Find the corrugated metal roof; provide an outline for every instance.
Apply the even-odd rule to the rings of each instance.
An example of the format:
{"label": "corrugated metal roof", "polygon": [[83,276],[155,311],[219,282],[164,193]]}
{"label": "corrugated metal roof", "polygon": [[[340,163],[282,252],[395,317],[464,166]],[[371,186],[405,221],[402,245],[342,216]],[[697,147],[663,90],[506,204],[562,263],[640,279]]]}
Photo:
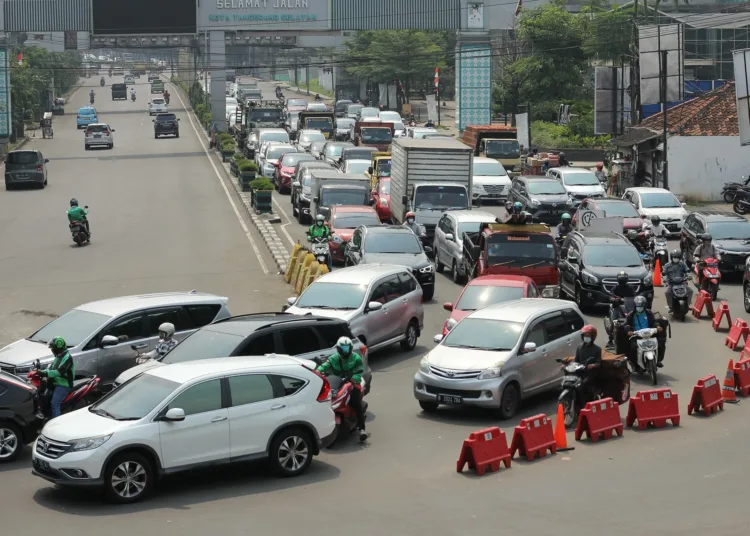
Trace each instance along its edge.
{"label": "corrugated metal roof", "polygon": [[376,2],[372,0],[332,0],[331,4],[332,24],[332,30],[369,30],[392,29],[459,29],[460,21],[460,0],[411,0],[407,2],[400,0],[380,0]]}
{"label": "corrugated metal roof", "polygon": [[4,32],[50,32],[73,31],[91,31],[91,0],[5,0],[3,8],[4,12]]}

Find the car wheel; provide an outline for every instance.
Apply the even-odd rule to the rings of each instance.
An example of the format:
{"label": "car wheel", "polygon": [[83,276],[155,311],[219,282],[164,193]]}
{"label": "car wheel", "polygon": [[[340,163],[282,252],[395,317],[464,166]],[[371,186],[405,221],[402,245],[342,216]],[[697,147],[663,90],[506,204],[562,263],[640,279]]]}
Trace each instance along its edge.
{"label": "car wheel", "polygon": [[85,150],[89,150],[91,148],[87,145],[85,145]]}
{"label": "car wheel", "polygon": [[175,135],[176,138],[179,138],[180,136],[178,131]]}
{"label": "car wheel", "polygon": [[589,309],[589,303],[583,295],[582,290],[579,284],[576,284],[574,297],[575,301],[579,308],[582,312]]}
{"label": "car wheel", "polygon": [[433,402],[423,401],[419,401],[419,404],[422,410],[426,413],[433,413],[437,412],[439,405],[439,404]]}
{"label": "car wheel", "polygon": [[512,418],[516,413],[520,403],[520,393],[517,384],[513,383],[509,383],[504,389],[501,395],[499,414],[501,419],[506,420]]}
{"label": "car wheel", "polygon": [[133,503],[143,498],[153,487],[154,472],[149,461],[141,455],[135,452],[126,452],[115,457],[108,465],[104,473],[104,493],[108,500],[115,503],[122,504]]}
{"label": "car wheel", "polygon": [[110,145],[109,143],[109,149],[113,149],[114,145],[112,142]]}
{"label": "car wheel", "polygon": [[442,273],[444,270],[445,266],[440,260],[439,254],[439,250],[436,248],[434,248],[434,255],[436,267],[435,268],[437,273]]}
{"label": "car wheel", "polygon": [[746,312],[750,313],[750,283],[745,283],[743,287],[743,304]]}
{"label": "car wheel", "polygon": [[452,278],[454,283],[459,284],[463,284],[465,280],[465,276],[463,276],[460,272],[458,268],[457,262],[454,260],[452,266]]}
{"label": "car wheel", "polygon": [[309,433],[299,428],[291,428],[283,431],[275,437],[272,443],[270,453],[270,458],[275,470],[280,476],[287,477],[297,476],[306,471],[312,461],[313,453],[313,448]]}
{"label": "car wheel", "polygon": [[426,289],[424,287],[423,290],[423,300],[426,301],[431,301],[433,298],[435,289],[434,285]]}
{"label": "car wheel", "polygon": [[402,350],[406,351],[410,351],[414,349],[416,345],[419,334],[418,326],[416,321],[412,320],[409,324],[406,329],[404,339],[400,342]]}
{"label": "car wheel", "polygon": [[6,463],[15,460],[20,454],[22,443],[21,434],[16,425],[10,422],[0,422],[0,463]]}

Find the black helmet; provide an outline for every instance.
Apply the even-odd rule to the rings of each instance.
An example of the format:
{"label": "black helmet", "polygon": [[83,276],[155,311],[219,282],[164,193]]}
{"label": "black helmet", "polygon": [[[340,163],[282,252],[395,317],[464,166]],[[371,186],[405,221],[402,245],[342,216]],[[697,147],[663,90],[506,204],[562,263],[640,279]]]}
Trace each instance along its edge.
{"label": "black helmet", "polygon": [[617,283],[620,285],[626,285],[629,279],[629,278],[628,274],[624,271],[620,271],[617,275]]}
{"label": "black helmet", "polygon": [[704,234],[703,234],[701,238],[703,242],[711,242],[712,240],[712,235],[708,233]]}
{"label": "black helmet", "polygon": [[677,262],[681,260],[682,260],[682,254],[681,250],[675,249],[670,254],[670,258],[673,262]]}
{"label": "black helmet", "polygon": [[657,215],[655,215],[651,217],[651,221],[654,226],[656,226],[660,225],[660,217]]}
{"label": "black helmet", "polygon": [[73,198],[70,201],[70,206],[72,207],[76,207],[78,206],[78,202],[77,199]]}

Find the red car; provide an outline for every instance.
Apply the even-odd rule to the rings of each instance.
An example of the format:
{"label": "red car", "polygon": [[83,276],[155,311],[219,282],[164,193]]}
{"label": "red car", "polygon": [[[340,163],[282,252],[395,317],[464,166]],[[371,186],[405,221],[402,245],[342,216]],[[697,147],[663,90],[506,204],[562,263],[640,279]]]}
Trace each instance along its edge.
{"label": "red car", "polygon": [[380,223],[378,216],[375,210],[368,206],[333,206],[331,210],[329,225],[332,233],[329,242],[330,253],[333,262],[343,263],[345,259],[344,252],[347,243],[351,238],[356,228],[362,225],[379,225]]}
{"label": "red car", "polygon": [[309,161],[316,160],[315,157],[308,153],[286,152],[275,165],[276,167],[274,174],[274,182],[280,193],[287,192],[291,193],[291,182],[294,171],[297,164],[302,161]]}
{"label": "red car", "polygon": [[381,221],[385,223],[391,223],[390,194],[391,177],[380,177],[375,187],[372,191],[372,199],[374,203],[374,207]]}
{"label": "red car", "polygon": [[[607,217],[624,217],[624,226],[623,233],[632,230],[640,231],[644,223],[643,219],[632,204],[628,201],[622,199],[612,198],[587,198],[582,201],[577,211],[588,210],[599,210],[604,211]],[[575,227],[578,212],[573,215],[572,222]]]}
{"label": "red car", "polygon": [[531,278],[525,276],[509,275],[486,275],[471,280],[463,289],[455,304],[448,302],[444,304],[444,309],[451,312],[449,317],[444,324],[442,333],[444,337],[461,319],[475,311],[494,304],[524,298],[535,298],[540,296],[537,286]]}

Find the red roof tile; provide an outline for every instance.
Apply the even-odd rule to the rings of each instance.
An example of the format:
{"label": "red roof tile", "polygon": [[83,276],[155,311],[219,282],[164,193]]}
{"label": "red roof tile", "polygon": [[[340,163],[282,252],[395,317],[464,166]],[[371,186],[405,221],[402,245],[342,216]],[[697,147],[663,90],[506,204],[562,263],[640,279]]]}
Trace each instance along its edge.
{"label": "red roof tile", "polygon": [[[670,134],[685,136],[739,136],[734,82],[729,82],[717,89],[699,96],[669,109],[667,115],[668,129]],[[646,119],[638,126],[662,132],[662,112]]]}

